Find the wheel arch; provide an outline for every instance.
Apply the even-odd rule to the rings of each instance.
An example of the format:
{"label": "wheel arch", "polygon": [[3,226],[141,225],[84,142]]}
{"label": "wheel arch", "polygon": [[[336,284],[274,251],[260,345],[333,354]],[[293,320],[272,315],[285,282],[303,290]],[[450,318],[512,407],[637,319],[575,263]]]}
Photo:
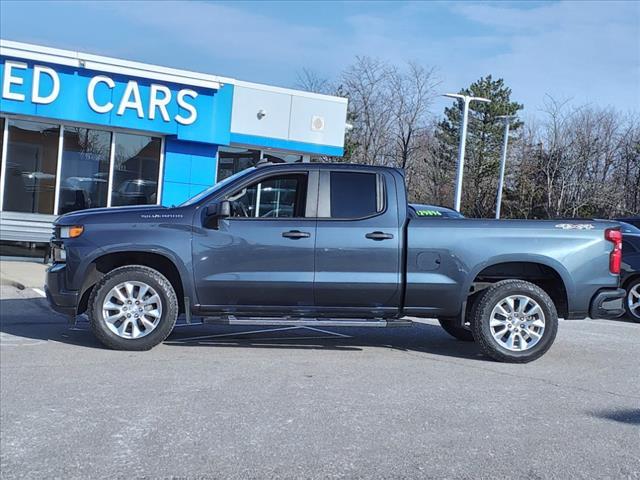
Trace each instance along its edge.
{"label": "wheel arch", "polygon": [[94,287],[101,278],[109,272],[119,267],[131,265],[142,265],[158,271],[168,279],[175,291],[178,301],[180,314],[185,311],[185,295],[190,296],[191,284],[184,281],[189,278],[186,272],[186,268],[169,253],[157,250],[117,250],[106,252],[92,259],[88,266],[81,290],[81,294],[76,314],[84,313],[88,306],[88,300]]}
{"label": "wheel arch", "polygon": [[640,279],[640,271],[638,271],[626,277],[622,283],[621,288],[622,288],[626,289],[632,282]]}
{"label": "wheel arch", "polygon": [[569,300],[573,292],[573,283],[569,274],[560,263],[548,257],[538,256],[530,256],[524,259],[520,257],[503,256],[493,258],[489,261],[477,266],[468,276],[467,284],[463,290],[464,294],[473,293],[475,284],[494,283],[507,279],[516,279],[528,281],[539,286],[552,298],[560,316],[566,319],[572,309]]}

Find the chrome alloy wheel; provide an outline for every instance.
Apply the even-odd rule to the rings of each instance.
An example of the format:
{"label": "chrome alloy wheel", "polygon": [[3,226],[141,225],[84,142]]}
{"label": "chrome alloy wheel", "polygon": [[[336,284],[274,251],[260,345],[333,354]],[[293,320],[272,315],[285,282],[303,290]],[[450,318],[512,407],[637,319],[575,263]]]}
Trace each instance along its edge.
{"label": "chrome alloy wheel", "polygon": [[136,281],[127,281],[117,285],[109,291],[104,300],[102,308],[103,318],[110,330],[120,337],[127,339],[135,339],[143,337],[152,332],[158,325],[162,315],[162,302],[160,297],[152,287],[142,282]]}
{"label": "chrome alloy wheel", "polygon": [[640,318],[640,282],[633,287],[629,291],[627,296],[627,300],[628,308],[630,313],[637,318]]}
{"label": "chrome alloy wheel", "polygon": [[490,319],[490,329],[493,337],[499,345],[511,351],[524,351],[532,348],[541,340],[545,327],[545,316],[539,304],[530,297],[522,295],[511,295],[498,302],[492,311]]}

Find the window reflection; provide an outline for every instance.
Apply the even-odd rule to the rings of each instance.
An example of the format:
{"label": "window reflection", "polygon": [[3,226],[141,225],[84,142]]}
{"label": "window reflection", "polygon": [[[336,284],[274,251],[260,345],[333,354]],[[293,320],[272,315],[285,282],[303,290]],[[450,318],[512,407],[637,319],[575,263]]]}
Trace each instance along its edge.
{"label": "window reflection", "polygon": [[9,120],[6,163],[6,174],[4,190],[4,210],[9,211],[48,214],[53,214],[55,195],[57,161],[59,137],[59,126],[43,123],[18,120]]}
{"label": "window reflection", "polygon": [[230,197],[233,217],[252,218],[291,218],[304,216],[306,188],[307,183],[305,174],[290,174],[288,175],[269,178],[245,188]]}
{"label": "window reflection", "polygon": [[157,204],[157,196],[161,143],[161,138],[139,135],[115,133],[115,162],[113,176],[112,206],[151,204]]}
{"label": "window reflection", "polygon": [[87,208],[105,207],[107,203],[109,164],[111,141],[111,132],[75,127],[64,127],[64,133],[59,200],[59,214]]}

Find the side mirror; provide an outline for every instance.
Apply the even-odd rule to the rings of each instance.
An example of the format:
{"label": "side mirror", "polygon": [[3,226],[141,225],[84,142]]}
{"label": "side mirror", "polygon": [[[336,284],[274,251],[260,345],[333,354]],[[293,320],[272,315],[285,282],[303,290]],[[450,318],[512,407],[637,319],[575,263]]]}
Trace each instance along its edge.
{"label": "side mirror", "polygon": [[225,218],[231,216],[231,208],[229,200],[223,200],[208,205],[206,209],[206,217]]}

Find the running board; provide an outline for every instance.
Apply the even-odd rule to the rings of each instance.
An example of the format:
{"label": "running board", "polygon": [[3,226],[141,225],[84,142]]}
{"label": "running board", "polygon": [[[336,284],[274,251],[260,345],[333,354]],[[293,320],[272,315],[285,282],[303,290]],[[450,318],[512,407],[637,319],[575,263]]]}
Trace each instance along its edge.
{"label": "running board", "polygon": [[311,319],[276,318],[272,317],[246,317],[238,318],[234,316],[222,317],[203,317],[203,323],[221,325],[258,326],[289,326],[312,327],[408,327],[413,325],[413,322],[405,320],[383,320],[379,319],[373,320],[367,320]]}

